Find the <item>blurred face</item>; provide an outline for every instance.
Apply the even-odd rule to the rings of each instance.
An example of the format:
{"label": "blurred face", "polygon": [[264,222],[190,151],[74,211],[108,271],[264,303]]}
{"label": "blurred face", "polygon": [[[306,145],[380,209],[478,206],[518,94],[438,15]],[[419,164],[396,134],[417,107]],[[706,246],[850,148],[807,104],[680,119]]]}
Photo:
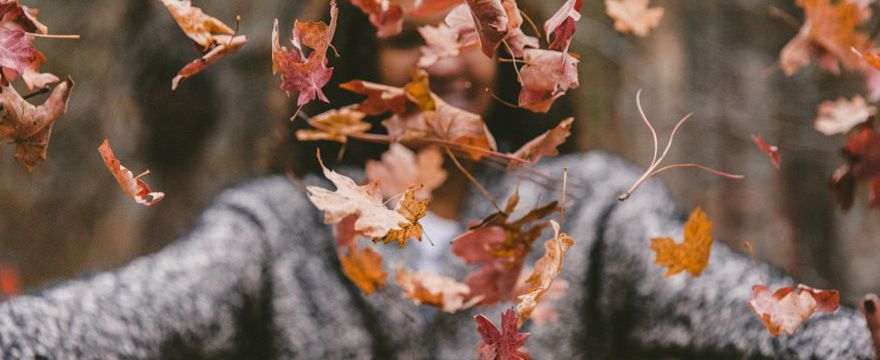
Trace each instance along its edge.
{"label": "blurred face", "polygon": [[[494,91],[494,81],[498,62],[486,56],[475,46],[462,51],[460,55],[456,57],[443,59],[425,70],[429,73],[431,90],[452,105],[482,115],[487,111],[492,100],[490,91]],[[405,28],[401,34],[380,41],[378,58],[380,81],[391,86],[402,86],[408,82],[421,54],[420,47],[424,44],[422,38],[415,28]]]}

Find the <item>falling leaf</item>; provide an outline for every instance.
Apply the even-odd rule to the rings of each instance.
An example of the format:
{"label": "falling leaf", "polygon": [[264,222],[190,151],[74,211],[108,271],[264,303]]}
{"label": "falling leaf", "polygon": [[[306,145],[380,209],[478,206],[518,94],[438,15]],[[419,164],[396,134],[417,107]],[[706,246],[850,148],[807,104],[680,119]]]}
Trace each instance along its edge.
{"label": "falling leaf", "polygon": [[547,113],[555,100],[565,94],[567,90],[579,87],[577,68],[579,60],[567,53],[556,51],[536,49],[527,49],[523,51],[525,65],[520,72],[522,81],[522,87],[519,97],[519,106],[535,112]]}
{"label": "falling leaf", "polygon": [[417,106],[422,111],[431,111],[436,110],[437,106],[432,93],[430,90],[428,76],[427,72],[422,69],[418,69],[413,72],[411,81],[405,85],[404,92],[409,100]]}
{"label": "falling leaf", "polygon": [[815,57],[818,63],[824,70],[834,73],[839,73],[839,62],[847,69],[860,70],[864,64],[858,55],[851,49],[862,49],[867,43],[868,35],[856,29],[862,24],[868,20],[871,16],[865,16],[869,3],[859,3],[851,1],[837,1],[832,4],[831,0],[797,0],[796,4],[804,9],[805,17],[803,25],[798,33],[780,52],[779,61],[780,66],[786,75],[792,75],[810,62],[811,57]]}
{"label": "falling leaf", "polygon": [[410,238],[414,238],[421,241],[423,230],[422,226],[418,221],[426,216],[429,200],[419,200],[415,198],[416,189],[411,186],[405,193],[397,205],[395,211],[406,218],[407,222],[399,224],[401,230],[390,230],[384,237],[378,238],[373,238],[374,242],[382,241],[386,244],[397,241],[400,248],[404,247]]}
{"label": "falling leaf", "polygon": [[164,198],[165,194],[161,192],[153,192],[149,186],[140,178],[151,173],[147,171],[135,177],[132,172],[121,164],[113,152],[107,139],[97,148],[108,169],[117,181],[123,191],[138,203],[146,206],[150,206],[156,204]]}
{"label": "falling leaf", "polygon": [[424,120],[431,130],[431,134],[436,137],[469,147],[468,152],[473,160],[478,160],[489,151],[493,151],[497,149],[496,143],[481,116],[455,107],[450,105],[434,94],[434,100],[436,104],[436,111],[423,112]]}
{"label": "falling leaf", "polygon": [[325,175],[337,188],[335,192],[316,186],[310,186],[306,188],[308,197],[316,207],[324,212],[324,223],[329,224],[336,224],[351,215],[357,216],[354,226],[354,230],[367,237],[383,237],[391,230],[401,230],[399,224],[409,222],[406,218],[398,213],[387,208],[383,203],[381,193],[375,183],[362,186],[357,185],[352,179],[326,168],[318,155],[318,159]]}
{"label": "falling leaf", "polygon": [[445,182],[448,174],[442,167],[443,159],[442,155],[436,147],[425,148],[416,154],[404,146],[398,143],[392,143],[387,151],[383,153],[381,161],[368,160],[365,169],[366,175],[369,180],[378,182],[384,196],[391,197],[406,191],[409,186],[415,185],[420,187],[415,196],[420,199],[430,199],[433,191]]}
{"label": "falling leaf", "polygon": [[831,180],[832,191],[843,209],[849,209],[854,201],[855,189],[857,182],[869,182],[869,189],[870,207],[880,207],[880,134],[869,127],[863,127],[849,135],[842,153],[847,162],[833,173]]}
{"label": "falling leaf", "polygon": [[438,26],[432,26],[428,25],[419,27],[418,31],[424,40],[425,46],[420,47],[421,55],[418,62],[418,68],[428,68],[437,62],[442,59],[458,56],[466,45],[459,43],[460,34],[458,30],[448,27],[445,23]]}
{"label": "falling leaf", "polygon": [[[320,101],[329,102],[322,90],[332,76],[333,69],[326,67],[327,62],[326,53],[334,36],[337,23],[338,11],[335,0],[331,0],[330,21],[329,26],[323,22],[301,22],[295,19],[291,42],[294,48],[290,49],[280,44],[280,40],[278,20],[275,20],[272,36],[272,46],[273,74],[280,73],[281,83],[281,88],[289,97],[293,91],[298,93],[297,106],[303,106],[317,97]],[[308,55],[305,54],[303,47],[307,47],[312,49]]]}
{"label": "falling leaf", "polygon": [[45,102],[37,107],[29,103],[8,83],[0,92],[0,103],[6,115],[0,113],[0,140],[12,140],[16,145],[16,153],[15,158],[26,167],[28,171],[32,171],[37,162],[46,160],[48,146],[52,128],[56,120],[67,111],[69,97],[74,85],[72,79],[68,79],[55,87]]}
{"label": "falling leaf", "polygon": [[[545,22],[544,26],[544,30],[550,50],[557,50],[567,52],[571,42],[571,39],[576,29],[576,23],[580,20],[581,16],[580,12],[582,6],[583,0],[568,0],[562,6],[554,15]],[[551,42],[551,33],[554,39]]]}
{"label": "falling leaf", "polygon": [[21,5],[18,1],[6,0],[0,4],[0,50],[0,70],[8,82],[12,82],[17,76],[21,75],[28,89],[42,88],[61,80],[51,73],[39,73],[39,68],[46,60],[43,54],[36,49],[33,44],[33,36],[27,33],[40,33],[44,35],[48,34],[48,28],[36,19],[38,10]]}
{"label": "falling leaf", "polygon": [[342,84],[339,87],[368,97],[356,106],[358,110],[368,115],[379,115],[388,112],[399,114],[406,113],[407,97],[403,89],[399,88],[375,83],[359,80],[353,80]]}
{"label": "falling leaf", "polygon": [[753,290],[753,299],[747,303],[753,311],[758,315],[773,337],[783,332],[793,335],[803,322],[816,312],[835,312],[839,306],[839,293],[835,290],[818,290],[802,285],[781,288],[775,292],[765,285],[754,285]]}
{"label": "falling leaf", "polygon": [[478,345],[477,352],[480,360],[526,360],[532,358],[521,348],[529,337],[529,333],[519,333],[517,322],[518,316],[516,310],[511,308],[507,310],[502,314],[501,331],[491,321],[483,315],[478,315],[474,318],[477,325],[477,330],[483,341]]}
{"label": "falling leaf", "polygon": [[402,31],[404,12],[401,6],[393,0],[352,0],[351,2],[368,16],[370,22],[377,28],[377,37],[384,38],[398,34]]}
{"label": "falling leaf", "polygon": [[668,268],[665,277],[669,277],[685,270],[693,276],[699,276],[708,264],[713,239],[711,233],[713,223],[707,219],[707,214],[697,207],[691,214],[684,227],[684,241],[677,245],[672,238],[652,238],[652,250],[656,253],[655,264]]}
{"label": "falling leaf", "polygon": [[366,294],[370,295],[378,289],[383,289],[388,276],[381,268],[382,260],[382,255],[375,250],[369,247],[359,248],[353,243],[347,247],[347,252],[338,251],[338,255],[344,274],[359,288]]}
{"label": "falling leaf", "polygon": [[493,57],[496,49],[502,40],[506,37],[508,30],[508,17],[501,0],[467,0],[467,4],[471,12],[480,41],[481,50],[489,57]]}
{"label": "falling leaf", "polygon": [[769,156],[773,165],[776,169],[780,169],[780,156],[777,146],[769,145],[766,143],[762,136],[756,135],[751,135],[753,142],[764,152]]}
{"label": "falling leaf", "polygon": [[[416,17],[422,17],[440,13],[455,7],[464,2],[464,0],[421,0],[415,2],[414,6],[405,11],[411,16]],[[400,3],[403,4],[407,2],[403,1]]]}
{"label": "falling leaf", "polygon": [[403,289],[403,296],[411,300],[417,304],[424,304],[437,307],[448,313],[453,313],[468,308],[473,305],[473,302],[466,302],[470,290],[468,286],[458,282],[452,278],[424,271],[412,271],[401,267],[397,269],[396,280],[397,284]]}
{"label": "falling leaf", "polygon": [[[512,155],[528,162],[534,163],[544,156],[555,156],[559,155],[557,147],[566,141],[570,135],[574,118],[567,118],[561,122],[555,127],[532,140],[527,143]],[[508,166],[509,169],[522,165],[522,162],[511,161]]]}
{"label": "falling leaf", "polygon": [[877,111],[876,107],[869,105],[863,97],[856,95],[850,101],[844,98],[840,98],[835,101],[826,101],[820,104],[817,110],[818,115],[814,122],[814,126],[816,130],[826,135],[843,134],[847,133],[854,127],[865,122],[872,116],[876,115]]}
{"label": "falling leaf", "polygon": [[521,28],[524,20],[520,10],[515,0],[502,0],[502,5],[508,18],[507,27],[507,33],[504,40],[507,44],[506,48],[513,52],[510,54],[515,57],[522,57],[523,50],[527,48],[539,48],[539,41],[537,37],[526,35]]}
{"label": "falling leaf", "polygon": [[301,141],[310,141],[325,140],[346,143],[349,136],[362,134],[371,128],[371,124],[362,120],[367,115],[348,106],[338,110],[332,109],[326,112],[312,117],[308,120],[308,124],[316,129],[303,129],[296,132],[297,139]]}
{"label": "falling leaf", "polygon": [[334,235],[337,239],[337,247],[344,247],[353,244],[357,236],[357,233],[354,228],[355,221],[357,220],[357,216],[353,215],[349,215],[339,222],[334,226]]}
{"label": "falling leaf", "polygon": [[236,36],[234,30],[219,20],[203,12],[200,8],[192,6],[191,0],[161,0],[164,5],[182,30],[192,41],[201,46],[202,56],[182,68],[172,80],[172,90],[176,90],[180,82],[204,70],[224,57],[242,48],[248,41],[247,36],[241,35]]}
{"label": "falling leaf", "polygon": [[545,253],[535,264],[535,269],[527,279],[525,283],[531,287],[526,294],[520,295],[516,307],[516,311],[519,315],[519,323],[520,325],[528,319],[537,306],[542,297],[550,288],[554,281],[562,272],[564,263],[564,259],[568,251],[574,245],[574,239],[564,233],[560,233],[560,225],[551,219],[550,223],[554,231],[554,237],[545,242]]}
{"label": "falling leaf", "polygon": [[664,14],[664,9],[660,7],[649,8],[649,0],[605,0],[606,12],[614,21],[614,29],[623,33],[631,33],[640,37],[646,37],[650,31],[658,26]]}

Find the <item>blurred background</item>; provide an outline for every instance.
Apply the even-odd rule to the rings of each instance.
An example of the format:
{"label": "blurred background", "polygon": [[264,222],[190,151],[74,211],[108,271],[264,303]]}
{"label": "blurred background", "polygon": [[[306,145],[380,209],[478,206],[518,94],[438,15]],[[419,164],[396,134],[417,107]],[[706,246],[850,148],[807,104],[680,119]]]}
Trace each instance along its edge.
{"label": "blurred background", "polygon": [[[236,14],[241,16],[240,33],[251,37],[247,46],[171,91],[169,82],[179,69],[199,55],[159,1],[139,0],[21,1],[41,10],[40,18],[54,34],[80,34],[81,40],[35,40],[49,61],[42,69],[60,76],[70,74],[76,82],[68,113],[55,124],[48,156],[31,174],[13,159],[14,146],[0,146],[0,261],[16,266],[26,290],[86,272],[114,268],[138,256],[155,251],[187,232],[201,211],[224,188],[267,172],[265,155],[271,142],[290,141],[289,116],[296,110],[295,101],[284,96],[271,72],[271,31],[273,18],[279,18],[286,35],[294,18],[325,21],[326,0],[196,1],[194,5],[233,26]],[[581,54],[579,90],[568,93],[577,111],[577,132],[571,141],[578,150],[601,149],[616,153],[644,166],[651,159],[652,145],[635,107],[635,93],[641,88],[644,107],[663,138],[688,111],[696,115],[679,134],[669,157],[670,161],[692,161],[748,176],[743,181],[731,181],[687,169],[659,176],[671,188],[685,210],[701,205],[716,223],[716,236],[739,250],[749,240],[759,257],[780,267],[811,286],[838,289],[851,301],[880,286],[880,212],[868,210],[863,188],[849,213],[839,210],[827,189],[828,176],[843,161],[838,154],[843,137],[826,137],[811,128],[817,105],[822,101],[864,92],[861,78],[847,73],[834,77],[811,66],[788,78],[775,66],[779,50],[798,30],[769,13],[774,6],[803,19],[793,0],[656,0],[651,3],[666,9],[660,26],[645,39],[615,32],[600,0],[586,0],[571,51]],[[150,168],[149,185],[168,194],[161,204],[148,208],[133,203],[118,187],[95,149],[107,137],[121,161],[135,173]],[[780,147],[783,168],[776,170],[749,137],[757,133]],[[519,1],[540,25],[563,1]],[[341,27],[334,42],[342,54],[357,52],[356,43],[340,47],[346,30]],[[341,5],[341,16],[364,16],[346,2]]]}

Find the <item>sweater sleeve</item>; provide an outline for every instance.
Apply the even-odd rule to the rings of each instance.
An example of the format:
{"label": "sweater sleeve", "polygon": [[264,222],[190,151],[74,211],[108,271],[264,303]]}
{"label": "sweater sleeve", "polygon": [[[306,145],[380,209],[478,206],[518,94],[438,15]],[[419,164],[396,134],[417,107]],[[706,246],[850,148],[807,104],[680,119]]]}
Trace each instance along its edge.
{"label": "sweater sleeve", "polygon": [[182,239],[154,254],[140,258],[122,268],[66,281],[36,293],[16,297],[0,305],[0,351],[4,359],[144,358],[263,357],[265,343],[253,343],[260,333],[266,307],[260,300],[265,289],[268,263],[281,227],[289,227],[290,217],[299,214],[307,222],[318,217],[287,179],[279,178],[259,180],[224,193],[201,217],[195,229]]}
{"label": "sweater sleeve", "polygon": [[[872,359],[874,352],[864,318],[857,310],[843,305],[836,313],[819,313],[808,319],[794,335],[772,337],[746,303],[751,299],[752,286],[763,283],[773,288],[798,284],[796,280],[765,264],[755,265],[750,258],[734,251],[718,239],[713,243],[708,267],[698,278],[684,272],[664,279],[665,269],[654,264],[654,254],[650,247],[650,237],[669,236],[680,240],[686,214],[679,209],[665,187],[657,180],[649,180],[628,200],[621,202],[616,199],[642,173],[639,169],[613,156],[596,152],[563,157],[544,162],[537,169],[545,173],[560,175],[564,166],[569,168],[569,205],[565,228],[577,241],[566,262],[566,278],[570,285],[568,295],[558,303],[562,321],[555,325],[532,328],[531,346],[540,352],[578,354],[592,358],[641,358],[650,357],[699,358],[718,356],[735,358]],[[508,179],[491,184],[499,195],[510,193],[517,186],[522,187],[523,203],[536,203],[536,199],[557,199],[559,195],[537,186]],[[567,337],[572,345],[560,340]]]}

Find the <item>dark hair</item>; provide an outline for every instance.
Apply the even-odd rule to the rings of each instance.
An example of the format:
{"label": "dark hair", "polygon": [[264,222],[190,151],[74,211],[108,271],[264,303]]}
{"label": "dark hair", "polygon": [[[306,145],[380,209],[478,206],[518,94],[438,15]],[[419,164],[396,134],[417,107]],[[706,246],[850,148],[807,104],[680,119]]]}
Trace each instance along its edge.
{"label": "dark hair", "polygon": [[[339,84],[356,79],[379,82],[377,53],[380,46],[375,29],[370,23],[366,15],[348,2],[343,2],[339,4],[340,14],[333,43],[340,53],[339,58],[329,54],[329,66],[333,67],[332,79],[323,89],[331,104],[315,101],[305,106],[302,111],[309,115],[318,114],[325,111],[361,101],[363,96],[339,88]],[[295,139],[295,131],[309,126],[299,118],[292,123],[286,122],[279,124],[265,143],[264,168],[271,172],[290,171],[300,175],[318,171],[318,163],[313,157],[317,149],[321,149],[325,163],[362,167],[367,159],[376,159],[387,149],[387,145],[350,140],[345,146],[345,154],[339,163],[335,159],[342,145],[334,142],[300,142]],[[558,98],[548,114],[537,114],[525,109],[517,108],[495,101],[484,118],[498,145],[499,151],[514,151],[531,139],[556,125],[559,121],[574,115],[575,109],[568,96]],[[505,64],[497,70],[494,90],[497,97],[516,104],[520,86],[517,81],[517,76],[512,65]],[[559,148],[564,153],[574,149],[574,136]],[[384,117],[368,119],[374,125],[373,129],[383,129],[379,123]],[[525,13],[535,16],[535,12],[526,6],[520,5]],[[291,114],[296,110],[295,101],[291,101]],[[577,134],[576,123],[571,134]],[[328,11],[325,18],[329,18]]]}

